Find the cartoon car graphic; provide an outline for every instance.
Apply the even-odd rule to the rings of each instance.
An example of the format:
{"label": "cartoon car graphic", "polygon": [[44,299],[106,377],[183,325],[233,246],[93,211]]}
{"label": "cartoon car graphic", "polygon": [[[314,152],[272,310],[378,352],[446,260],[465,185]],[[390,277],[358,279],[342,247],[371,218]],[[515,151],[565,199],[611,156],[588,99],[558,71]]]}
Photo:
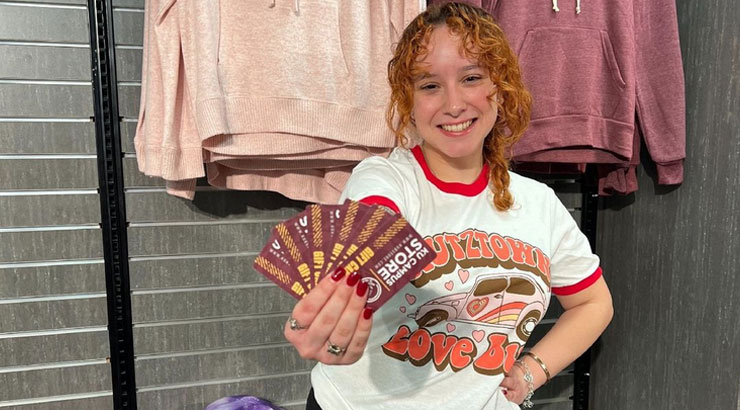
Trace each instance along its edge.
{"label": "cartoon car graphic", "polygon": [[443,321],[457,321],[516,329],[517,335],[523,340],[527,340],[546,310],[546,293],[541,286],[531,279],[529,275],[521,273],[510,273],[504,276],[500,274],[485,274],[478,277],[471,291],[466,293],[459,293],[434,299],[420,306],[414,314],[410,315],[417,323],[419,327],[431,327]]}

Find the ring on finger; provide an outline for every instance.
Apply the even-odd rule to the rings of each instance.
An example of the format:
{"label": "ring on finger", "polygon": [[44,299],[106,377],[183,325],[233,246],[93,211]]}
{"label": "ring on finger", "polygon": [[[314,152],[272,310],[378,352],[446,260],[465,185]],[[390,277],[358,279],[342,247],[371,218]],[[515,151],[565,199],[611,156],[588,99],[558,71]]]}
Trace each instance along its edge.
{"label": "ring on finger", "polygon": [[340,356],[346,352],[346,348],[343,348],[335,344],[328,340],[327,343],[328,344],[327,351],[329,353],[336,356]]}
{"label": "ring on finger", "polygon": [[294,331],[306,329],[306,327],[300,325],[296,319],[292,317],[291,316],[288,320],[289,325],[290,329]]}

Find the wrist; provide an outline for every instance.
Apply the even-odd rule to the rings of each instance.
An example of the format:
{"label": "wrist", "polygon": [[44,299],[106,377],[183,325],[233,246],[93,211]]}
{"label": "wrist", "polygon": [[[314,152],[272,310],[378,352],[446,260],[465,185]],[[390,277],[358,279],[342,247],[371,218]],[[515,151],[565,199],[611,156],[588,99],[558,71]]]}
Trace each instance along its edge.
{"label": "wrist", "polygon": [[526,362],[532,370],[534,381],[535,389],[538,388],[547,383],[552,379],[549,369],[542,359],[534,352],[528,351],[521,356],[519,360]]}
{"label": "wrist", "polygon": [[522,372],[522,377],[527,387],[527,391],[525,396],[521,405],[526,409],[530,409],[535,405],[531,400],[534,394],[534,379],[528,364],[519,359],[515,363],[516,366],[519,367]]}

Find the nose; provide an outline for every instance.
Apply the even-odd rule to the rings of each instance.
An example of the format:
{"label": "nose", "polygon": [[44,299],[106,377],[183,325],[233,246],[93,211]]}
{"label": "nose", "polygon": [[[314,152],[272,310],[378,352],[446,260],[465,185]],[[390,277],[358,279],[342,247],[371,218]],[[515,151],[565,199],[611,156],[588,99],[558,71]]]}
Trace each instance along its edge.
{"label": "nose", "polygon": [[453,117],[458,117],[464,112],[465,108],[465,102],[463,94],[457,87],[447,87],[446,98],[444,109],[445,114],[447,114]]}

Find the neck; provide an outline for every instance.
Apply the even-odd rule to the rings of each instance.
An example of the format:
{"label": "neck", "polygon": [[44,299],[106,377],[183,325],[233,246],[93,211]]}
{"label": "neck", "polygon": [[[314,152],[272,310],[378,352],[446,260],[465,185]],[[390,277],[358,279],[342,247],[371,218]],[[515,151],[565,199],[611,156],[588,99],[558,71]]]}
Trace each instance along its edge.
{"label": "neck", "polygon": [[428,167],[436,177],[445,182],[454,182],[466,184],[471,184],[479,177],[482,170],[484,162],[482,154],[467,157],[457,158],[445,158],[438,152],[422,144],[421,149]]}

